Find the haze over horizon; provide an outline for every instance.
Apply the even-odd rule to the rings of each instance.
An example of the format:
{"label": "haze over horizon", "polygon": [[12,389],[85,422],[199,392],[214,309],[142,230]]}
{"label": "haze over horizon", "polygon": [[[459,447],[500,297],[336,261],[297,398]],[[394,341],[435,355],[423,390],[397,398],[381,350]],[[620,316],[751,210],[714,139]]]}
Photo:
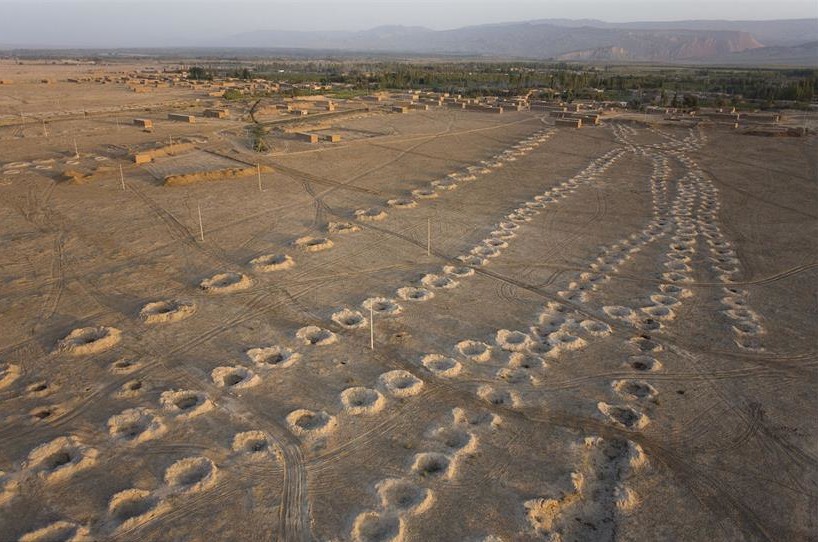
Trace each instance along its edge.
{"label": "haze over horizon", "polygon": [[815,18],[818,14],[813,0],[785,0],[774,3],[764,1],[692,0],[682,3],[669,0],[609,2],[598,0],[539,2],[522,0],[503,2],[453,0],[446,2],[396,0],[336,2],[321,0],[302,2],[285,1],[251,2],[176,0],[165,2],[52,0],[47,2],[27,2],[0,0],[0,47],[155,47],[196,46],[241,33],[269,30],[312,31],[360,31],[388,25],[420,26],[435,30],[445,30],[469,26],[546,19],[592,19],[615,23],[634,22],[701,20],[758,20]]}

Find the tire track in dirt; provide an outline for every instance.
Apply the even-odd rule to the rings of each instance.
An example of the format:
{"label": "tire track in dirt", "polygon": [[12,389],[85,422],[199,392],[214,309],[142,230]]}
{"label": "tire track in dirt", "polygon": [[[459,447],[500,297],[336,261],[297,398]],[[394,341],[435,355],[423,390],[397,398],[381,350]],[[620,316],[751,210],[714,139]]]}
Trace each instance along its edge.
{"label": "tire track in dirt", "polygon": [[273,162],[268,160],[268,164],[278,172],[286,175],[298,181],[305,181],[312,183],[330,186],[330,188],[321,193],[321,197],[340,189],[347,190],[370,195],[383,196],[382,192],[372,189],[351,184],[357,179],[357,177],[345,182],[337,181],[325,178],[290,167],[286,166],[277,162]]}
{"label": "tire track in dirt", "polygon": [[37,195],[35,185],[30,186],[26,196],[26,204],[17,206],[18,212],[41,233],[53,233],[55,236],[52,247],[52,253],[49,279],[47,279],[46,285],[49,289],[32,326],[31,333],[36,334],[49,319],[53,316],[56,311],[66,285],[66,279],[64,271],[64,256],[65,234],[63,229],[58,228],[54,222],[54,214],[49,205],[57,183],[50,181],[42,195]]}
{"label": "tire track in dirt", "polygon": [[31,329],[32,334],[37,334],[38,330],[49,321],[56,311],[58,307],[66,285],[66,279],[64,271],[64,234],[60,231],[55,237],[52,250],[52,258],[50,274],[50,288],[45,300],[42,304],[34,324]]}
{"label": "tire track in dirt", "polygon": [[165,225],[174,240],[182,242],[192,248],[196,249],[209,257],[213,260],[220,263],[233,265],[235,264],[219,251],[211,249],[196,241],[191,231],[168,211],[144,193],[142,190],[132,183],[125,182],[126,187],[136,195]]}
{"label": "tire track in dirt", "polygon": [[[564,239],[551,249],[542,253],[540,260],[548,260],[553,254],[561,252],[567,246],[572,244],[585,235],[584,228],[604,218],[607,213],[607,203],[600,189],[596,187],[595,192],[595,201],[596,203],[593,214],[584,222],[575,227],[575,231],[567,234]],[[507,282],[497,282],[496,292],[500,298],[507,301],[518,301],[519,299],[515,292],[517,287]],[[525,279],[529,278],[535,267],[523,265],[519,269],[518,276]],[[536,286],[543,288],[549,285],[558,277],[558,273],[553,273],[549,279],[544,283],[539,284]],[[551,215],[558,213],[560,211],[554,211]],[[546,220],[550,217],[546,216]]]}
{"label": "tire track in dirt", "polygon": [[[772,201],[757,194],[752,193],[748,190],[741,188],[732,183],[729,183],[718,177],[710,170],[703,168],[699,165],[699,169],[708,175],[712,179],[715,184],[726,187],[747,197],[753,200],[761,202],[767,205],[799,215],[803,217],[810,218],[814,220],[818,220],[818,215],[789,206]],[[791,173],[786,173],[787,176],[791,176]],[[758,164],[752,167],[758,168]]]}

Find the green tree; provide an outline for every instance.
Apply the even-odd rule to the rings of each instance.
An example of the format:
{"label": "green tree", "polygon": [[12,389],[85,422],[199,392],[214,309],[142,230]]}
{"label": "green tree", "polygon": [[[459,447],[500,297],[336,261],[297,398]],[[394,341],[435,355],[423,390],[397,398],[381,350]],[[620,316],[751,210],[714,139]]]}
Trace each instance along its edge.
{"label": "green tree", "polygon": [[205,68],[198,66],[192,66],[188,71],[188,78],[195,80],[212,80],[213,76]]}
{"label": "green tree", "polygon": [[685,94],[683,98],[683,104],[686,109],[696,109],[698,106],[698,99],[695,95],[689,94]]}

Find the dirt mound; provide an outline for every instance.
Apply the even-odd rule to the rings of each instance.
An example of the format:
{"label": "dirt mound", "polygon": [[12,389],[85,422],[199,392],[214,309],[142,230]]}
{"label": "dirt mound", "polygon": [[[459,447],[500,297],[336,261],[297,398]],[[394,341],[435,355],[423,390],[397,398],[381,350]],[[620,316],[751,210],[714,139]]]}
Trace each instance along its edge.
{"label": "dirt mound", "polygon": [[437,354],[428,354],[421,359],[422,365],[431,372],[440,377],[453,377],[458,375],[462,370],[462,365],[457,361],[452,358]]}
{"label": "dirt mound", "polygon": [[204,490],[211,486],[215,483],[218,470],[213,461],[206,457],[199,456],[185,458],[177,461],[167,468],[164,475],[165,482],[172,492],[177,493],[190,493]]}
{"label": "dirt mound", "polygon": [[611,405],[600,401],[597,405],[598,410],[610,420],[620,426],[630,429],[640,429],[646,426],[649,421],[648,417],[629,406],[623,406]]}
{"label": "dirt mound", "polygon": [[73,355],[85,355],[98,353],[110,349],[121,341],[121,331],[113,327],[97,326],[76,329],[71,332],[58,343],[58,349]]}
{"label": "dirt mound", "polygon": [[478,362],[485,362],[489,360],[492,354],[490,346],[482,342],[474,340],[465,340],[458,343],[455,347],[455,352],[471,361]]}
{"label": "dirt mound", "polygon": [[6,388],[12,385],[21,375],[21,370],[19,365],[6,363],[0,363],[0,389]]}
{"label": "dirt mound", "polygon": [[65,480],[78,472],[89,468],[96,464],[98,451],[82,443],[76,436],[63,436],[39,446],[30,452],[24,466],[26,470],[37,474],[46,481],[52,482]]}
{"label": "dirt mound", "polygon": [[368,323],[367,319],[358,311],[353,311],[349,309],[344,309],[334,313],[331,317],[332,320],[341,326],[347,329],[355,329],[367,327]]}
{"label": "dirt mound", "polygon": [[414,455],[411,470],[422,478],[430,477],[443,478],[448,478],[452,476],[453,472],[450,458],[444,454],[435,452],[425,452]]}
{"label": "dirt mound", "polygon": [[402,300],[411,301],[426,301],[434,297],[434,293],[426,288],[409,287],[405,287],[399,288],[396,292],[397,296]]}
{"label": "dirt mound", "polygon": [[286,420],[292,432],[298,436],[307,437],[314,437],[324,435],[334,430],[338,424],[334,417],[323,411],[313,411],[305,409],[298,409],[287,415]]}
{"label": "dirt mound", "polygon": [[243,389],[255,386],[260,383],[260,378],[247,368],[240,366],[224,366],[214,368],[211,373],[211,378],[216,385],[221,387],[235,389]]}
{"label": "dirt mound", "polygon": [[413,196],[419,199],[433,199],[438,197],[440,195],[432,188],[422,188],[420,189],[416,189],[411,192]]}
{"label": "dirt mound", "polygon": [[145,390],[145,384],[143,380],[138,379],[134,379],[127,382],[122,385],[119,389],[116,394],[117,397],[135,397],[141,395]]}
{"label": "dirt mound", "polygon": [[67,521],[58,521],[44,527],[25,534],[19,538],[19,542],[81,542],[89,539],[90,532],[87,528]]}
{"label": "dirt mound", "polygon": [[350,222],[329,222],[327,229],[329,233],[334,234],[340,234],[355,233],[361,230],[360,226],[357,225]]}
{"label": "dirt mound", "polygon": [[345,411],[352,415],[367,414],[371,414],[382,410],[385,404],[385,400],[382,394],[378,390],[361,387],[352,387],[347,389],[342,392],[340,398]]}
{"label": "dirt mound", "polygon": [[232,448],[234,452],[247,454],[253,456],[258,456],[267,455],[272,452],[271,441],[267,434],[262,431],[254,430],[238,433],[234,437],[232,443]]}
{"label": "dirt mound", "polygon": [[360,514],[355,518],[352,529],[351,537],[354,542],[400,542],[404,537],[404,527],[403,520],[397,515],[390,513],[369,511]]}
{"label": "dirt mound", "polygon": [[111,496],[108,507],[108,514],[112,521],[119,525],[119,529],[125,531],[152,519],[168,508],[157,496],[146,490],[134,489],[128,489]]}
{"label": "dirt mound", "polygon": [[383,480],[377,484],[376,488],[382,507],[387,510],[391,510],[400,513],[419,514],[429,509],[433,503],[434,499],[431,491],[425,488],[419,486],[408,480],[394,478]]}
{"label": "dirt mound", "polygon": [[424,386],[424,382],[412,374],[404,370],[398,369],[381,374],[378,379],[379,384],[389,393],[397,397],[408,397],[416,395],[420,393]]}
{"label": "dirt mound", "polygon": [[204,393],[187,390],[169,390],[162,393],[160,397],[160,403],[166,411],[181,419],[188,419],[202,414],[212,409],[213,405]]}
{"label": "dirt mound", "polygon": [[403,209],[416,208],[418,205],[417,201],[411,198],[398,198],[394,199],[387,200],[387,206],[398,209]]}
{"label": "dirt mound", "polygon": [[176,322],[187,318],[195,312],[195,305],[191,302],[175,300],[167,300],[148,303],[141,309],[139,314],[141,319],[149,324]]}
{"label": "dirt mound", "polygon": [[268,254],[257,257],[251,260],[250,263],[254,270],[260,272],[271,272],[284,270],[293,268],[295,265],[293,258],[285,254]]}
{"label": "dirt mound", "polygon": [[402,311],[402,307],[392,299],[380,297],[373,297],[367,299],[362,303],[362,307],[367,311],[371,310],[375,313],[382,316],[394,316],[399,315]]}
{"label": "dirt mound", "polygon": [[131,444],[137,444],[157,438],[164,434],[167,429],[160,419],[157,417],[148,409],[139,407],[126,410],[119,414],[112,416],[107,423],[109,436],[114,439],[120,442]]}
{"label": "dirt mound", "polygon": [[448,265],[443,267],[443,273],[454,277],[461,278],[469,277],[475,274],[475,272],[473,268],[466,266],[456,266]]}
{"label": "dirt mound", "polygon": [[263,367],[270,367],[285,368],[290,366],[300,359],[300,354],[286,347],[280,346],[270,346],[266,347],[252,348],[246,351],[246,355],[255,363]]}
{"label": "dirt mound", "polygon": [[451,289],[458,286],[459,282],[446,275],[426,274],[421,279],[421,284],[427,288],[440,289]]}
{"label": "dirt mound", "polygon": [[532,343],[530,336],[524,333],[517,331],[513,331],[502,329],[497,331],[495,339],[496,344],[503,350],[511,352],[520,352],[528,350]]}
{"label": "dirt mound", "polygon": [[200,288],[206,292],[217,294],[230,293],[248,289],[252,284],[252,279],[244,274],[231,272],[220,273],[213,276],[200,282]]}
{"label": "dirt mound", "polygon": [[386,219],[388,215],[382,208],[374,207],[369,209],[357,210],[355,212],[355,216],[357,220],[367,222],[378,221],[382,221]]}
{"label": "dirt mound", "polygon": [[334,244],[331,240],[326,238],[306,236],[298,239],[293,242],[293,245],[302,250],[309,252],[316,252],[326,250],[332,248]]}
{"label": "dirt mound", "polygon": [[514,391],[501,389],[488,385],[483,385],[478,388],[477,395],[486,402],[492,405],[500,405],[512,407],[519,405],[519,399],[517,395]]}
{"label": "dirt mound", "polygon": [[326,329],[323,329],[317,326],[306,326],[298,330],[295,336],[305,344],[311,346],[324,346],[334,344],[338,339],[334,333]]}

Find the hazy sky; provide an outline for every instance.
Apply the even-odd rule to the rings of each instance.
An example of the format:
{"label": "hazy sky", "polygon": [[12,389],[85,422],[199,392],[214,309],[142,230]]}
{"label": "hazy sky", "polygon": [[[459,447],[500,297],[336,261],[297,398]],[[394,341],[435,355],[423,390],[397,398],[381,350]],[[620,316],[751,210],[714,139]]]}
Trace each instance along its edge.
{"label": "hazy sky", "polygon": [[218,37],[257,30],[361,30],[383,25],[417,25],[437,29],[445,29],[478,24],[548,18],[597,19],[614,22],[698,19],[777,19],[818,17],[818,0],[539,0],[410,0],[327,1],[319,0],[250,2],[223,0],[167,0],[163,2],[115,0],[93,2],[72,0],[0,0],[0,46],[18,45],[41,46],[181,46],[201,43],[202,37]]}

